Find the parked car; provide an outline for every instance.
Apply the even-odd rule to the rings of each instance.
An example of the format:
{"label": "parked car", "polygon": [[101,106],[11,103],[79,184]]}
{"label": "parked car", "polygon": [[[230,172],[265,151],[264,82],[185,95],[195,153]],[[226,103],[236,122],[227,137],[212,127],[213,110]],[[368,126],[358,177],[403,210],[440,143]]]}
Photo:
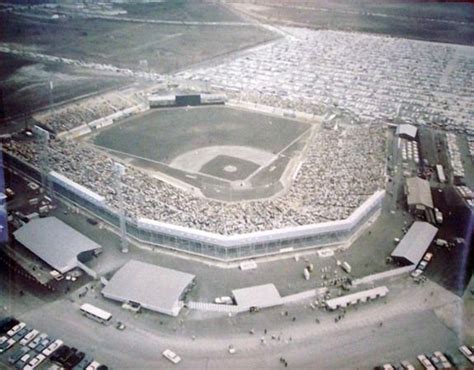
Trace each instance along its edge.
{"label": "parked car", "polygon": [[71,369],[74,370],[84,370],[93,362],[93,358],[91,356],[87,355],[85,355],[83,359]]}
{"label": "parked car", "polygon": [[32,370],[39,366],[47,357],[42,354],[39,354],[31,360],[29,362],[23,369],[26,370]]}
{"label": "parked car", "polygon": [[415,278],[419,277],[424,272],[420,269],[417,269],[415,270],[411,273],[411,275],[414,279]]}
{"label": "parked car", "polygon": [[459,347],[459,351],[472,363],[474,364],[474,354],[472,350],[465,345]]}
{"label": "parked car", "polygon": [[214,303],[219,304],[233,305],[233,301],[231,297],[229,296],[221,296],[223,297],[219,297],[215,298]]}
{"label": "parked car", "polygon": [[167,349],[163,351],[162,355],[170,361],[175,364],[178,364],[181,360],[181,359],[177,354],[172,351],[168,349]]}
{"label": "parked car", "polygon": [[10,348],[16,343],[13,339],[8,337],[9,336],[2,336],[4,337],[0,337],[0,353],[6,352],[9,348]]}
{"label": "parked car", "polygon": [[16,325],[19,324],[19,321],[12,317],[7,317],[1,320],[0,321],[0,334],[4,334],[7,332]]}
{"label": "parked car", "polygon": [[65,361],[66,358],[70,355],[71,349],[71,348],[66,345],[62,345],[58,348],[57,348],[51,356],[51,360],[55,362],[61,363]]}
{"label": "parked car", "polygon": [[41,334],[34,338],[28,345],[29,348],[32,349],[33,349],[40,344],[40,342],[48,337],[49,336],[45,333],[41,333]]}
{"label": "parked car", "polygon": [[433,254],[428,252],[429,253],[426,253],[423,259],[424,261],[429,262],[430,262],[433,256]]}
{"label": "parked car", "polygon": [[443,369],[444,367],[441,361],[438,357],[433,354],[434,355],[429,356],[429,359],[432,364],[433,364],[436,369]]}
{"label": "parked car", "polygon": [[424,260],[423,260],[419,263],[418,268],[419,269],[423,270],[421,271],[425,270],[428,264],[428,262]]}
{"label": "parked car", "polygon": [[84,358],[85,354],[83,352],[77,351],[79,352],[76,352],[69,357],[64,364],[64,365],[68,370],[76,365]]}
{"label": "parked car", "polygon": [[15,363],[15,368],[19,369],[23,369],[30,360],[32,357],[33,356],[29,353],[28,353],[24,355]]}
{"label": "parked car", "polygon": [[435,368],[433,365],[424,354],[421,354],[417,356],[417,358],[422,365],[423,365],[426,370],[435,370]]}
{"label": "parked car", "polygon": [[26,326],[23,328],[14,335],[12,337],[16,342],[20,341],[31,329],[28,327]]}
{"label": "parked car", "polygon": [[13,336],[25,327],[27,325],[23,322],[20,322],[11,328],[7,333],[7,335],[11,337]]}
{"label": "parked car", "polygon": [[13,352],[8,359],[8,361],[10,364],[14,364],[15,363],[24,355],[31,349],[27,348],[29,347],[23,346]]}
{"label": "parked car", "polygon": [[443,366],[443,368],[451,368],[453,367],[449,360],[447,358],[442,352],[438,351],[437,351],[433,353],[433,355],[440,359],[441,362]]}
{"label": "parked car", "polygon": [[26,345],[34,339],[39,333],[39,331],[35,329],[34,329],[30,331],[22,338],[19,343],[22,345]]}
{"label": "parked car", "polygon": [[96,361],[92,361],[86,368],[86,370],[97,370],[101,365],[100,363]]}
{"label": "parked car", "polygon": [[63,341],[59,339],[56,340],[48,345],[42,352],[44,355],[48,357],[60,347],[63,345]]}
{"label": "parked car", "polygon": [[406,361],[402,361],[401,363],[401,367],[402,365],[403,369],[408,370],[415,370],[415,368],[410,362]]}
{"label": "parked car", "polygon": [[53,340],[54,339],[49,338],[45,338],[33,349],[39,353],[40,353],[48,347],[49,345]]}

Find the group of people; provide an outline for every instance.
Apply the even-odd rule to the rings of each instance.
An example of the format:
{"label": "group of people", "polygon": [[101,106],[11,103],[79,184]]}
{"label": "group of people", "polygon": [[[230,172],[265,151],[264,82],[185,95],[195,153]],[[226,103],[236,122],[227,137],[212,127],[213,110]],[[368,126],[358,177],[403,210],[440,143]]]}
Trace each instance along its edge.
{"label": "group of people", "polygon": [[[204,198],[198,194],[182,190],[149,175],[130,165],[123,179],[124,184],[123,195],[127,215],[136,218],[146,218],[222,234],[233,234],[267,230],[315,223],[346,218],[374,192],[384,187],[385,155],[385,131],[380,125],[349,125],[331,129],[319,128],[308,144],[306,156],[293,182],[287,191],[277,198],[233,203],[221,202]],[[105,197],[106,203],[116,209],[120,208],[114,182],[113,159],[101,151],[80,141],[58,139],[50,142],[48,149],[49,169],[61,173],[77,183]],[[27,143],[10,143],[5,145],[5,150],[39,167],[39,145],[34,141]]]}
{"label": "group of people", "polygon": [[72,129],[91,122],[100,118],[106,117],[112,114],[130,107],[137,103],[128,97],[124,97],[116,93],[110,93],[97,98],[93,98],[77,103],[73,103],[63,108],[55,109],[48,111],[47,114],[40,114],[35,117],[38,121],[42,123],[57,133],[68,131]]}

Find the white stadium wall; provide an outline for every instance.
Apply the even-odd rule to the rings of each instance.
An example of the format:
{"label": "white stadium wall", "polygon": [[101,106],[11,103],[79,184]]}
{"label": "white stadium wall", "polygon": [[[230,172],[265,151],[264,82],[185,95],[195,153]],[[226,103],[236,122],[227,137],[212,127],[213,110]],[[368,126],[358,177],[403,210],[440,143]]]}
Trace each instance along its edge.
{"label": "white stadium wall", "polygon": [[[228,262],[253,257],[286,253],[300,250],[348,243],[357,236],[369,220],[377,216],[380,212],[385,194],[384,189],[376,192],[371,196],[347,218],[342,220],[242,234],[230,235],[222,235],[147,219],[127,219],[127,234],[132,238],[152,246],[160,248],[166,248]],[[103,197],[76,183],[64,176],[53,171],[49,175],[50,180],[57,195],[94,214],[105,222],[118,227],[119,223],[119,217],[116,211],[106,205]],[[8,165],[40,181],[39,172],[30,165],[8,153],[3,153]]]}

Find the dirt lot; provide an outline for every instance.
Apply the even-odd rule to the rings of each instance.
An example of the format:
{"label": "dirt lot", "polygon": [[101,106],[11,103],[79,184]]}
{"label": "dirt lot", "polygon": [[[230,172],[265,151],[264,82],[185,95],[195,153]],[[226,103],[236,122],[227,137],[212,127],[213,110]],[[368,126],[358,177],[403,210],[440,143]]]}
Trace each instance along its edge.
{"label": "dirt lot", "polygon": [[272,39],[274,35],[269,32],[253,26],[233,27],[190,26],[153,24],[78,18],[56,21],[9,14],[0,14],[0,42],[17,43],[47,54],[91,61],[101,62],[134,69],[147,69],[139,62],[146,60],[151,70],[160,73],[167,73],[204,60]]}
{"label": "dirt lot", "polygon": [[461,4],[415,1],[395,1],[355,0],[351,1],[329,0],[304,1],[300,0],[285,1],[275,0],[257,0],[250,4],[233,4],[236,8],[262,20],[282,24],[302,26],[318,29],[325,29],[373,33],[405,38],[472,45],[474,38],[474,4],[466,2]]}

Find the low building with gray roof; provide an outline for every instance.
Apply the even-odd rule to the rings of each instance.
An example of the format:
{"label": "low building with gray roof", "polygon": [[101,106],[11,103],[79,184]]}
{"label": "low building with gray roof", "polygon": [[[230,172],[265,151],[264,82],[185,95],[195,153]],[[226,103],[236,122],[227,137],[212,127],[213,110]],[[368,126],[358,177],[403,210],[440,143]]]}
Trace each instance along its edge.
{"label": "low building with gray roof", "polygon": [[392,258],[400,260],[406,263],[409,263],[417,265],[420,261],[429,247],[434,238],[438,232],[438,228],[435,227],[427,222],[415,221],[403,238],[391,254]]}
{"label": "low building with gray roof", "polygon": [[182,308],[184,296],[192,286],[195,276],[191,274],[146,263],[141,261],[131,260],[119,269],[105,286],[102,291],[104,297],[124,303],[132,303],[137,304],[144,308],[154,311],[172,316],[177,316]]}
{"label": "low building with gray roof", "polygon": [[101,246],[85,236],[55,217],[48,217],[34,219],[25,224],[13,233],[16,240],[18,242],[54,269],[63,274],[77,267],[87,268],[81,263],[91,256],[93,252],[101,249]]}
{"label": "low building with gray roof", "polygon": [[232,293],[239,308],[239,310],[247,310],[252,307],[261,308],[276,306],[283,304],[282,298],[276,287],[272,284],[267,284],[263,285],[255,286],[233,290]]}

